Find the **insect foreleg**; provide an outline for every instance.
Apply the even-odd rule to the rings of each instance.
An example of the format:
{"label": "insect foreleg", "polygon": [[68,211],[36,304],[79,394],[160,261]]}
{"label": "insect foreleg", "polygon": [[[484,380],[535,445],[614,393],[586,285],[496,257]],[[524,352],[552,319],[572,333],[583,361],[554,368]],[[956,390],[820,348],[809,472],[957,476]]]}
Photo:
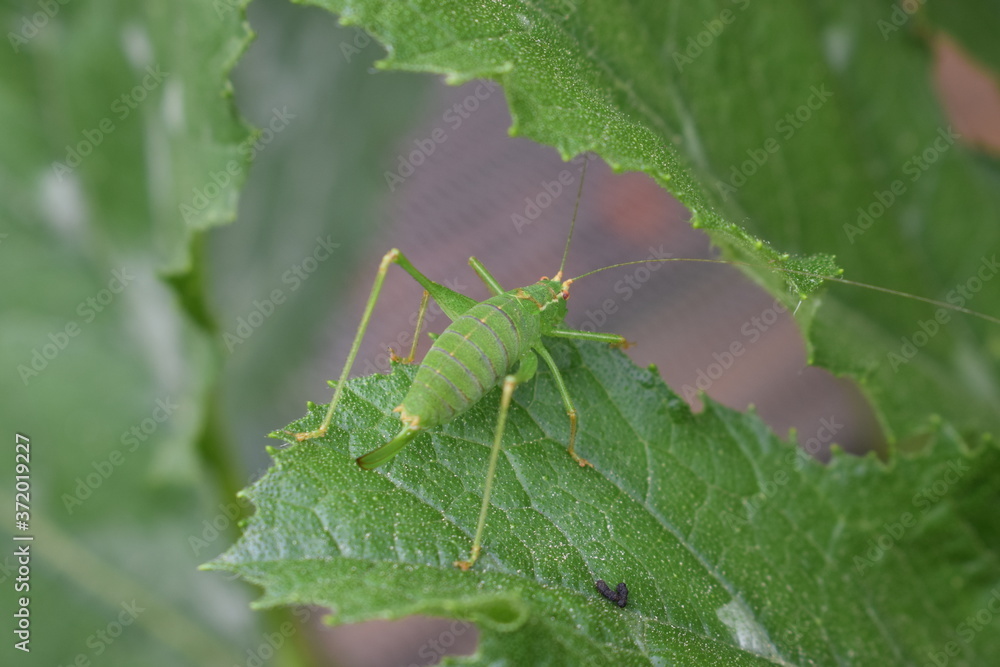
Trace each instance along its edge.
{"label": "insect foreleg", "polygon": [[598,332],[591,332],[557,327],[545,332],[545,335],[556,337],[578,340],[609,343],[607,344],[618,347],[627,347],[629,344],[625,337],[617,334]]}
{"label": "insect foreleg", "polygon": [[412,363],[414,359],[419,339],[419,336],[429,301],[430,293],[425,289],[422,296],[417,319],[415,331],[409,354],[405,357],[401,358],[397,356],[392,348],[390,348],[390,357],[392,360],[407,364]]}
{"label": "insect foreleg", "polygon": [[517,371],[513,374],[506,376],[503,385],[501,401],[494,436],[494,440],[491,450],[480,513],[469,560],[465,561],[457,561],[453,564],[463,570],[471,568],[478,559],[481,551],[481,540],[486,521],[492,487],[495,475],[499,452],[507,416],[512,395],[518,384],[526,381],[533,377],[537,369],[537,357],[534,352],[529,351],[520,359]]}
{"label": "insect foreleg", "polygon": [[453,320],[477,303],[472,299],[432,281],[415,268],[412,264],[399,250],[394,248],[383,256],[367,303],[358,329],[326,414],[319,428],[312,431],[295,434],[295,439],[301,441],[325,435],[332,421],[333,415],[354,362],[380,292],[389,266],[395,262],[416,279],[435,300],[449,318]]}
{"label": "insect foreleg", "polygon": [[593,465],[575,453],[575,440],[577,429],[577,414],[564,380],[550,353],[542,344],[537,344],[534,349],[547,365],[551,372],[557,388],[563,401],[570,424],[568,452],[581,466],[591,466]]}

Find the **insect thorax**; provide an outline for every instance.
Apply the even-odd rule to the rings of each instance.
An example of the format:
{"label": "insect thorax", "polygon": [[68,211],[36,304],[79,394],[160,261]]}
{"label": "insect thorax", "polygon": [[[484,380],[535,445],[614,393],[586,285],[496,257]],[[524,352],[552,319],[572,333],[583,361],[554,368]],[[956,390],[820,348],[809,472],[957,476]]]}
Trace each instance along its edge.
{"label": "insect thorax", "polygon": [[539,308],[541,331],[543,333],[563,324],[567,313],[566,301],[567,293],[563,291],[563,286],[559,281],[544,279],[536,283],[510,292],[518,296],[523,300],[534,305]]}

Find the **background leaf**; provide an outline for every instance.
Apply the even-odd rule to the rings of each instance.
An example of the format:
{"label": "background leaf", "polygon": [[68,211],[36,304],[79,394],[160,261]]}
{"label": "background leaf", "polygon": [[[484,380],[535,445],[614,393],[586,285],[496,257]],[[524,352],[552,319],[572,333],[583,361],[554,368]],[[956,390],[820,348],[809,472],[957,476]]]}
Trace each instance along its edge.
{"label": "background leaf", "polygon": [[[1,13],[9,44],[0,54],[0,264],[0,353],[3,367],[0,415],[13,464],[15,431],[31,437],[31,517],[28,534],[33,535],[30,592],[33,634],[29,656],[4,643],[4,664],[223,664],[240,659],[243,646],[258,643],[257,618],[245,612],[246,591],[197,574],[194,567],[209,554],[192,548],[190,538],[211,538],[234,528],[240,508],[202,460],[198,444],[226,459],[225,441],[203,442],[220,358],[201,304],[195,258],[204,229],[231,220],[247,161],[238,146],[250,133],[236,118],[227,92],[227,72],[249,40],[238,2],[219,15],[209,2],[5,3]],[[12,590],[17,566],[11,549],[2,557],[4,586]],[[18,596],[3,595],[4,617],[12,619]],[[3,497],[13,502],[12,473],[0,480]]]}
{"label": "background leaf", "polygon": [[[995,78],[1000,70],[1000,46],[989,35],[991,22],[982,20],[984,16],[995,16],[1000,7],[994,0],[983,3],[932,3],[927,8],[925,17],[921,15],[915,19],[926,18],[931,28],[940,29],[959,41],[980,61],[990,69]],[[882,30],[888,35],[895,34],[897,25],[902,22],[905,27],[904,18],[896,14],[895,21],[889,20]]]}

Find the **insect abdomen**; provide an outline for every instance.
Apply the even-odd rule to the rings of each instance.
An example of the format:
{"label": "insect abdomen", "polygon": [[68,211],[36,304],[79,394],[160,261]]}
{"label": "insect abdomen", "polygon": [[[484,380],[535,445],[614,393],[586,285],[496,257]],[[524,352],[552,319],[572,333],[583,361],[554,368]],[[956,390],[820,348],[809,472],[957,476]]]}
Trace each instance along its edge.
{"label": "insect abdomen", "polygon": [[445,422],[468,409],[494,387],[509,372],[524,353],[540,340],[540,320],[538,307],[510,293],[504,293],[474,306],[452,323],[437,339],[425,357],[406,396],[398,409],[404,419],[416,417],[421,428],[431,428]]}

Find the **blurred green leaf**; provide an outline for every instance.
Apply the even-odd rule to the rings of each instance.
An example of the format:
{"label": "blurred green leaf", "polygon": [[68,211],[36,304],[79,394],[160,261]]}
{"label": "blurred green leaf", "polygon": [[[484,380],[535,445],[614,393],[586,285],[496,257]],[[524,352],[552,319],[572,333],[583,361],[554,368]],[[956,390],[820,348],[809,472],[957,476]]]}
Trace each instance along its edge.
{"label": "blurred green leaf", "polygon": [[[239,2],[226,3],[220,11],[205,2],[6,3],[1,11],[10,46],[0,54],[0,281],[0,353],[3,367],[1,416],[11,442],[15,430],[31,437],[32,657],[39,664],[78,664],[78,655],[95,663],[160,665],[223,664],[240,659],[243,646],[258,643],[254,619],[243,613],[246,593],[195,573],[194,566],[212,552],[191,539],[211,543],[232,529],[240,508],[224,496],[197,449],[205,431],[220,358],[200,305],[199,274],[192,257],[204,229],[232,220],[247,160],[239,145],[250,133],[235,116],[228,92],[227,73],[250,39]],[[4,595],[3,612],[10,619],[15,599]],[[0,481],[7,498],[12,477]],[[208,444],[224,457],[223,442]],[[16,654],[8,640],[2,655]]]}
{"label": "blurred green leaf", "polygon": [[[484,554],[471,573],[457,570],[451,561],[467,557],[476,523],[498,403],[496,391],[460,418],[417,439],[381,472],[361,471],[353,460],[398,432],[398,420],[391,412],[411,383],[416,367],[396,365],[392,374],[352,380],[328,436],[273,452],[276,467],[244,493],[258,508],[239,543],[208,566],[237,573],[265,589],[257,605],[318,604],[332,608],[336,624],[421,613],[476,621],[482,633],[478,655],[453,664],[591,665],[849,664],[921,664],[954,641],[965,664],[983,664],[1000,650],[1000,639],[981,624],[974,633],[967,619],[987,609],[1000,577],[1000,562],[984,541],[995,543],[1000,521],[991,509],[1000,499],[1000,448],[989,442],[970,453],[952,430],[939,431],[928,455],[896,459],[889,470],[871,456],[861,459],[838,454],[827,468],[773,435],[755,416],[736,413],[712,402],[697,416],[650,371],[637,369],[623,354],[594,344],[556,343],[552,348],[582,418],[578,449],[595,467],[583,470],[564,452],[568,426],[555,385],[547,371],[515,393],[485,535]],[[595,579],[628,583],[629,605],[621,610],[595,591]],[[315,406],[308,417],[287,427],[294,433],[318,426],[324,410]]]}
{"label": "blurred green leaf", "polygon": [[893,11],[881,26],[886,35],[891,35],[907,26],[911,19],[915,21],[926,20],[931,28],[942,30],[957,40],[978,59],[991,69],[994,79],[1000,74],[1000,43],[995,39],[996,17],[1000,15],[1000,4],[995,0],[973,2],[930,3],[925,6],[926,18],[922,15],[913,16],[901,8]]}

